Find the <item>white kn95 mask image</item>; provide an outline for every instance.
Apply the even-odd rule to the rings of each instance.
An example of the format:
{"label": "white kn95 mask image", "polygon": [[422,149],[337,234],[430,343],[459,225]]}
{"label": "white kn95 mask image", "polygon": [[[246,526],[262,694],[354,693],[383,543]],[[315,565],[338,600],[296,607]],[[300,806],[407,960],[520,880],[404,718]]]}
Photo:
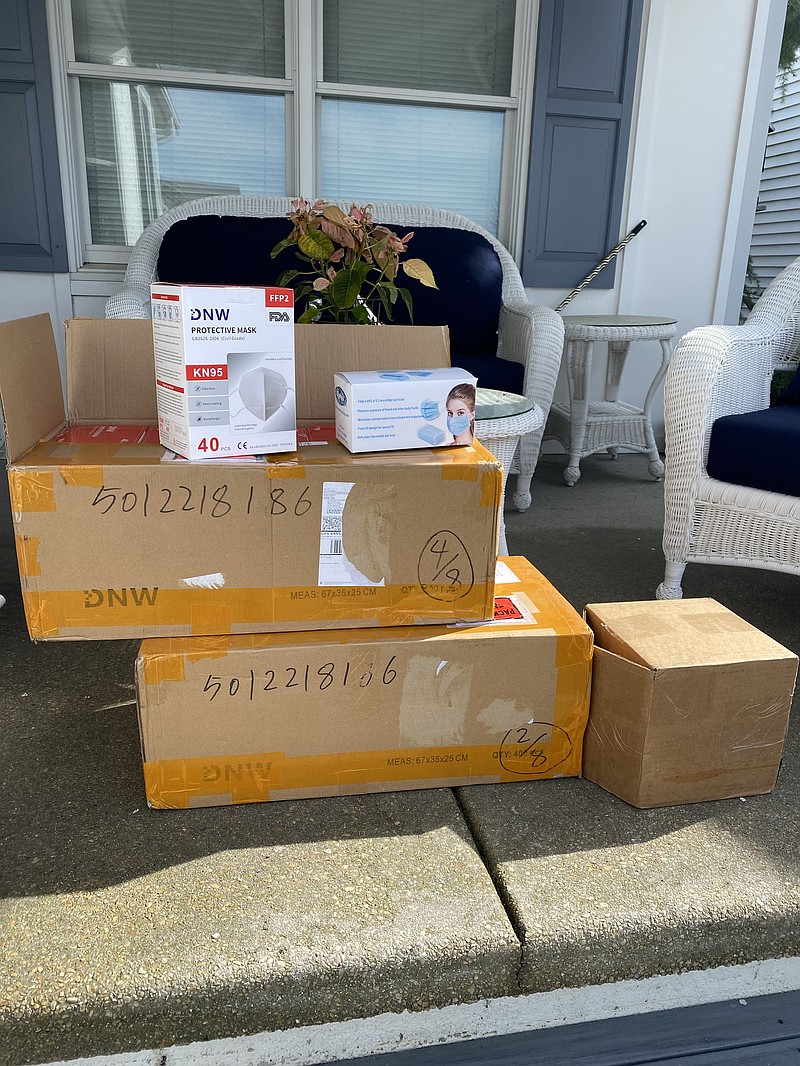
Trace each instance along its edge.
{"label": "white kn95 mask image", "polygon": [[258,367],[242,375],[238,388],[239,396],[244,407],[260,421],[266,421],[282,407],[289,391],[284,378],[279,373],[266,367]]}
{"label": "white kn95 mask image", "polygon": [[241,368],[241,373],[233,373],[231,377],[230,408],[230,422],[232,431],[250,432],[255,427],[266,430],[271,424],[285,420],[276,417],[280,411],[294,419],[294,394],[281,373],[267,366],[254,364],[254,353],[249,353],[247,358],[237,359],[238,353],[230,353],[228,359],[230,368]]}

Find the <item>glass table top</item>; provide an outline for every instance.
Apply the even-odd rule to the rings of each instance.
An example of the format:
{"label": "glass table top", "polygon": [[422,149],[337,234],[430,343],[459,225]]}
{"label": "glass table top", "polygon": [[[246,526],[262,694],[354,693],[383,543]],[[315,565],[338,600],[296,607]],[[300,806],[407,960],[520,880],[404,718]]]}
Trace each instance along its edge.
{"label": "glass table top", "polygon": [[532,410],[535,405],[533,401],[521,395],[500,390],[479,387],[476,391],[476,400],[475,417],[477,421],[515,416]]}
{"label": "glass table top", "polygon": [[605,327],[644,326],[655,326],[675,324],[677,320],[673,317],[663,316],[649,316],[618,314],[600,314],[588,315],[566,315],[562,316],[565,324]]}

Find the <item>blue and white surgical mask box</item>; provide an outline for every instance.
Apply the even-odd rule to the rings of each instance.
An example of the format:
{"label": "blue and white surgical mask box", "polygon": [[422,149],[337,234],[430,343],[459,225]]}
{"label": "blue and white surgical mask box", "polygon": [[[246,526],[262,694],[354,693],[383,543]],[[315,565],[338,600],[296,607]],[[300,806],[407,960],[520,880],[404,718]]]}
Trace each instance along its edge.
{"label": "blue and white surgical mask box", "polygon": [[161,444],[188,459],[196,460],[290,451],[296,450],[294,296],[293,289],[253,287],[206,286],[153,283],[151,297],[159,435]]}
{"label": "blue and white surgical mask box", "polygon": [[473,444],[474,439],[475,404],[477,379],[462,369],[454,367],[444,368],[339,372],[334,375],[336,438],[353,453],[431,448]]}

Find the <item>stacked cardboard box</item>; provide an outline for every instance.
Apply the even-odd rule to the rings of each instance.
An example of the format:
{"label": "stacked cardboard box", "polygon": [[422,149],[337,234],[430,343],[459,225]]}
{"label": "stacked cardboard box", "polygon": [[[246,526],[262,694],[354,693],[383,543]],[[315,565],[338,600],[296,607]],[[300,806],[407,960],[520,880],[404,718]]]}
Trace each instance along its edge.
{"label": "stacked cardboard box", "polygon": [[137,683],[148,803],[157,807],[180,807],[492,782],[533,780],[579,774],[588,707],[591,636],[577,613],[526,559],[500,560],[494,618],[483,623],[384,628],[367,634],[362,630],[221,637],[146,640],[137,661]]}
{"label": "stacked cardboard box", "polygon": [[496,553],[503,474],[499,464],[481,445],[354,456],[333,440],[333,371],[449,366],[446,329],[301,326],[296,329],[298,452],[257,459],[187,462],[158,443],[151,323],[125,320],[74,320],[67,324],[67,398],[65,406],[49,317],[0,324],[0,384],[8,443],[9,477],[26,616],[33,639],[145,638],[137,664],[148,801],[155,806],[184,806],[487,781],[527,780],[579,774],[587,713],[592,632],[578,614],[524,559],[502,563],[495,597]]}
{"label": "stacked cardboard box", "polygon": [[395,328],[380,331],[379,348],[357,327],[297,327],[299,430],[307,443],[296,452],[268,458],[188,462],[165,450],[157,438],[151,323],[119,320],[73,320],[67,326],[67,404],[65,408],[50,321],[48,316],[0,325],[0,385],[6,421],[10,487],[27,620],[33,639],[120,638],[391,625],[486,619],[491,613],[502,472],[496,460],[480,446],[355,457],[333,439],[332,369],[343,360],[360,365],[403,358],[415,365],[438,365],[448,357],[446,332],[436,328]]}

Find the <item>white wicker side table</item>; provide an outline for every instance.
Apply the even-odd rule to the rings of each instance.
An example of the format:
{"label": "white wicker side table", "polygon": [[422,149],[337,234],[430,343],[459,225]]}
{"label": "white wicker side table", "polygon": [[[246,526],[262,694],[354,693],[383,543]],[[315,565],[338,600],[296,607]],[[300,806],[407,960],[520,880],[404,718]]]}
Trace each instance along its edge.
{"label": "white wicker side table", "polygon": [[[476,396],[475,423],[475,436],[503,465],[503,495],[504,499],[508,475],[512,470],[520,439],[523,435],[541,427],[544,421],[544,414],[540,407],[524,396],[499,390],[478,388]],[[508,554],[503,510],[501,506],[499,554]],[[517,508],[525,511],[526,506]]]}
{"label": "white wicker side table", "polygon": [[[671,341],[678,324],[673,318],[627,315],[586,315],[582,316],[564,316],[566,361],[570,399],[569,404],[553,403],[545,435],[560,441],[570,456],[563,475],[566,483],[572,487],[580,478],[580,459],[605,449],[615,457],[620,446],[647,454],[649,458],[648,470],[655,481],[663,478],[664,468],[655,441],[651,419],[652,403],[657,389],[666,374],[672,350]],[[618,400],[620,381],[631,344],[635,341],[659,341],[662,357],[641,409]],[[589,400],[593,346],[595,341],[608,342],[608,352],[604,401]]]}

